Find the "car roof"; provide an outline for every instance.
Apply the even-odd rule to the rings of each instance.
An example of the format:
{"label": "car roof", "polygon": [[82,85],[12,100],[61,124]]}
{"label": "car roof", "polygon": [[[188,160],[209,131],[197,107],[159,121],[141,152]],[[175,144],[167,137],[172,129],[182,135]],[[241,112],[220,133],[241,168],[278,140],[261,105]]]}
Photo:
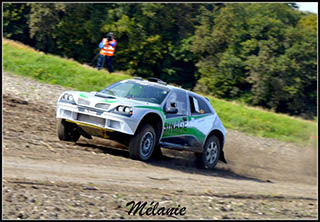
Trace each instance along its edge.
{"label": "car roof", "polygon": [[184,89],[180,87],[175,86],[167,84],[164,82],[160,83],[152,81],[150,81],[143,79],[126,79],[128,80],[138,82],[138,83],[141,82],[156,86],[163,87],[165,87],[169,89],[175,89],[182,90],[186,91],[191,92],[191,91]]}
{"label": "car roof", "polygon": [[162,87],[170,89],[177,88],[175,89],[180,89],[184,90],[184,89],[170,85],[169,85],[165,83],[159,83],[151,81],[150,81],[143,79],[126,79],[132,81],[139,83],[142,83],[154,86]]}
{"label": "car roof", "polygon": [[170,89],[173,89],[182,90],[194,95],[196,95],[200,97],[203,97],[205,100],[205,97],[189,90],[184,89],[181,87],[170,85],[160,80],[161,81],[160,83],[152,81],[150,81],[140,78],[136,78],[132,79],[127,79],[130,80],[137,82],[140,82],[147,83],[151,85],[162,87],[166,87]]}
{"label": "car roof", "polygon": [[183,89],[183,88],[171,85],[169,85],[163,81],[160,80],[158,84],[158,82],[150,81],[143,79],[139,77],[140,78],[126,79],[127,80],[134,81],[138,83],[141,82],[156,86],[161,87],[165,87],[171,90],[171,89],[182,90],[187,92],[188,93],[192,95],[197,95],[195,96],[201,97],[205,100],[209,101],[209,99],[208,98],[196,93],[189,90]]}

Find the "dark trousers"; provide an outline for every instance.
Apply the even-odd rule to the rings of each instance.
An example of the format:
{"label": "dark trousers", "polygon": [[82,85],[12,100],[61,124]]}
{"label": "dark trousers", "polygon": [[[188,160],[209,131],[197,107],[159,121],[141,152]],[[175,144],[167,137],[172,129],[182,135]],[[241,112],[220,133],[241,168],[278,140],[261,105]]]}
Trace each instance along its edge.
{"label": "dark trousers", "polygon": [[99,54],[98,60],[97,63],[97,67],[95,67],[99,70],[103,68],[105,60],[106,60],[107,64],[107,66],[109,73],[113,72],[112,65],[112,56],[106,56]]}

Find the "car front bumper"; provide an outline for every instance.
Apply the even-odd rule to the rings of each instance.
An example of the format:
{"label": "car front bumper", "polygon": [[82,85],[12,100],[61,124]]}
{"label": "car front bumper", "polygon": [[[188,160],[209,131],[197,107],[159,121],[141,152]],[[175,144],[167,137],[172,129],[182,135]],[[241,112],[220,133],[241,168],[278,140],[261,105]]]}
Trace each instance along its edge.
{"label": "car front bumper", "polygon": [[101,129],[109,131],[114,131],[130,135],[134,135],[134,131],[138,123],[129,117],[116,114],[98,109],[93,108],[89,107],[81,106],[60,102],[58,101],[56,111],[56,118],[64,119],[68,121],[73,122],[81,126],[82,125],[89,127]]}

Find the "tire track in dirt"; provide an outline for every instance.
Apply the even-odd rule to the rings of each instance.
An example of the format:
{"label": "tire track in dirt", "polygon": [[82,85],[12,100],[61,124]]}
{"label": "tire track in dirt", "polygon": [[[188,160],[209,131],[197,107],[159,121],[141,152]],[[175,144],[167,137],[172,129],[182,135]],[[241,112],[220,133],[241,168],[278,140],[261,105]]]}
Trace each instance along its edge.
{"label": "tire track in dirt", "polygon": [[[164,150],[164,158],[146,163],[129,159],[128,153],[122,145],[98,138],[91,140],[82,138],[76,143],[59,141],[56,135],[55,114],[55,103],[58,96],[65,88],[41,83],[27,78],[4,73],[3,82],[3,175],[4,218],[64,219],[69,218],[122,218],[139,219],[139,217],[129,216],[125,208],[126,201],[134,200],[159,201],[168,206],[177,203],[187,207],[189,213],[184,218],[199,218],[219,219],[236,218],[240,219],[251,218],[315,218],[317,214],[317,158],[317,153],[315,149],[277,141],[250,136],[234,131],[228,131],[225,152],[228,164],[219,163],[215,171],[200,170],[195,167],[193,153]],[[84,187],[93,187],[97,190],[84,190]],[[40,94],[39,89],[47,90]],[[105,194],[107,199],[100,199]],[[163,219],[167,217],[151,217]],[[18,98],[20,91],[22,96]],[[51,184],[46,186],[40,184]]]}

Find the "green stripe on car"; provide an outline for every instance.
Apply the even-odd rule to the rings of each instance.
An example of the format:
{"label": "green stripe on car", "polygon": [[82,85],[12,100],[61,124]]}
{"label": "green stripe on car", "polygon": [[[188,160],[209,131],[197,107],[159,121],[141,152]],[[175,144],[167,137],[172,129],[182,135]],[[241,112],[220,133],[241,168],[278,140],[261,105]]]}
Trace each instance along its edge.
{"label": "green stripe on car", "polygon": [[[177,128],[172,131],[173,130],[164,130],[163,134],[163,138],[170,137],[172,137],[184,135],[191,135],[196,137],[198,141],[203,142],[205,141],[206,135],[204,134],[196,128],[194,127],[188,127],[186,128]],[[213,114],[207,114],[192,116],[183,116],[166,119],[165,114],[162,108],[161,107],[145,106],[135,106],[135,108],[151,109],[154,110],[159,111],[165,121],[165,124],[168,124],[173,123],[177,121],[183,121],[183,117],[187,117],[187,121],[190,121],[192,118],[197,119],[203,118],[211,115]]]}
{"label": "green stripe on car", "polygon": [[163,109],[160,107],[146,106],[135,106],[135,108],[150,109],[154,110],[159,111],[161,115],[163,118],[164,119],[165,119],[165,115]]}
{"label": "green stripe on car", "polygon": [[112,103],[116,102],[116,100],[101,100],[100,102]]}
{"label": "green stripe on car", "polygon": [[82,96],[80,97],[87,98],[88,99],[87,95],[86,97],[83,93],[79,95]]}
{"label": "green stripe on car", "polygon": [[195,116],[191,116],[195,119],[198,119],[206,117],[212,115],[212,113],[208,114],[204,114]]}
{"label": "green stripe on car", "polygon": [[204,142],[206,135],[204,134],[200,131],[194,127],[189,127],[191,128],[185,128],[175,129],[174,132],[173,132],[169,130],[165,130],[163,134],[163,138],[170,137],[177,137],[183,135],[190,135],[195,136],[198,140],[200,143]]}

